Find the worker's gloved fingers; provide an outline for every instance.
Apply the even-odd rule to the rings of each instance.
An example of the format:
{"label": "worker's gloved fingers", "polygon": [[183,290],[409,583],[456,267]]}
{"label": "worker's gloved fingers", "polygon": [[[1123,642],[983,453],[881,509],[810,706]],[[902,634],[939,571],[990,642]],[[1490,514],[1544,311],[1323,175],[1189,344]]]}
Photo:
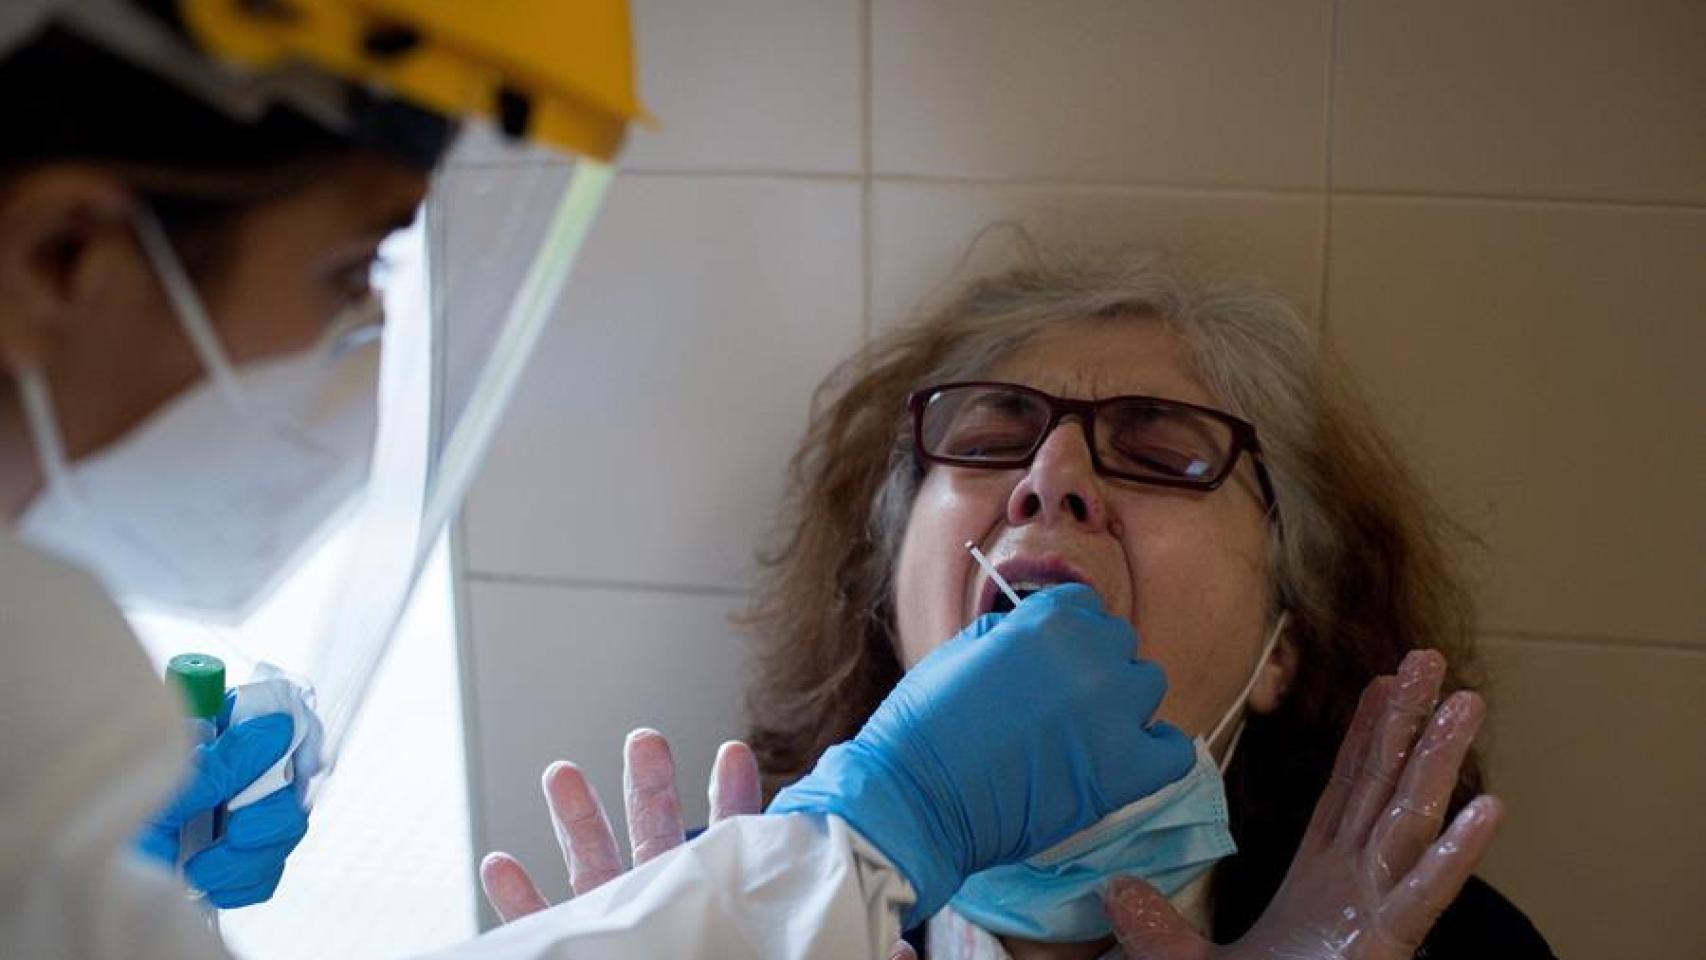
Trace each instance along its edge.
{"label": "worker's gloved fingers", "polygon": [[[1183,777],[1190,771],[1195,759],[1194,739],[1169,722],[1157,720],[1138,731],[1138,739],[1132,747],[1117,751],[1109,750],[1108,754],[1122,759],[1134,756],[1144,757],[1144,764],[1118,762],[1105,769],[1098,779],[1112,799],[1112,809],[1134,802]],[[1143,720],[1144,716],[1135,716],[1132,729]]]}
{"label": "worker's gloved fingers", "polygon": [[173,869],[176,868],[180,842],[180,826],[156,823],[146,824],[136,839],[136,851],[146,858]]}
{"label": "worker's gloved fingers", "polygon": [[[1125,649],[1121,654],[1128,659],[1123,668],[1113,674],[1114,679],[1125,687],[1123,694],[1134,702],[1133,710],[1140,720],[1146,720],[1165,696],[1168,684],[1164,673],[1158,664],[1150,660],[1133,658],[1130,649]],[[1127,642],[1120,642],[1121,647]]]}
{"label": "worker's gloved fingers", "polygon": [[730,817],[756,814],[762,811],[761,779],[756,756],[748,745],[739,741],[727,741],[720,746],[713,765],[712,775],[708,784],[709,822],[713,825]]}
{"label": "worker's gloved fingers", "polygon": [[288,841],[270,846],[247,850],[238,850],[223,842],[217,843],[192,857],[184,865],[183,876],[186,884],[201,892],[217,906],[227,906],[221,899],[232,900],[240,893],[264,887],[270,896],[284,870],[286,859],[296,846],[296,841]]}
{"label": "worker's gloved fingers", "polygon": [[982,638],[1001,622],[1008,614],[1004,612],[990,612],[980,616],[957,634],[949,639],[946,643],[970,643]]}
{"label": "worker's gloved fingers", "polygon": [[226,817],[222,841],[235,849],[255,849],[285,843],[295,845],[304,837],[308,828],[308,816],[294,787],[287,786],[252,804],[231,812]]}
{"label": "worker's gloved fingers", "polygon": [[615,836],[600,800],[580,769],[572,763],[560,761],[547,768],[542,779],[542,786],[551,815],[554,830],[568,870],[572,890],[578,896],[589,892],[624,872]]}
{"label": "worker's gloved fingers", "polygon": [[262,881],[244,887],[217,891],[204,891],[202,896],[203,901],[221,910],[235,909],[263,903],[271,899],[275,893],[282,877],[282,872]]}
{"label": "worker's gloved fingers", "polygon": [[177,796],[154,820],[157,825],[169,829],[181,827],[199,814],[210,811],[230,800],[277,762],[289,747],[294,723],[289,715],[280,713],[258,716],[233,725],[214,741],[194,748],[191,778]]}
{"label": "worker's gloved fingers", "polygon": [[482,888],[489,903],[502,922],[507,923],[544,909],[549,905],[524,867],[513,857],[505,853],[495,852],[487,855],[481,863],[479,872]]}
{"label": "worker's gloved fingers", "polygon": [[278,884],[288,858],[307,832],[307,817],[293,789],[286,788],[230,814],[221,840],[189,859],[183,870],[185,884],[202,892],[207,901],[223,909],[250,905],[268,899]]}
{"label": "worker's gloved fingers", "polygon": [[1364,846],[1374,823],[1392,795],[1420,729],[1435,707],[1445,668],[1444,658],[1436,651],[1420,650],[1408,653],[1400,667],[1397,679],[1375,728],[1340,821],[1336,842],[1340,850],[1358,850]]}
{"label": "worker's gloved fingers", "polygon": [[1372,870],[1377,889],[1385,892],[1409,872],[1443,828],[1445,813],[1464,760],[1484,717],[1484,703],[1478,694],[1462,690],[1448,698],[1430,720],[1404,770],[1394,796],[1374,828],[1369,845],[1367,868]]}
{"label": "worker's gloved fingers", "polygon": [[642,728],[629,733],[624,750],[624,798],[633,863],[636,867],[686,842],[675,780],[675,769],[667,740],[658,731]]}
{"label": "worker's gloved fingers", "polygon": [[1443,836],[1428,849],[1417,864],[1388,896],[1380,912],[1381,925],[1392,940],[1404,945],[1418,945],[1442,911],[1455,900],[1464,884],[1488,848],[1504,816],[1503,806],[1496,798],[1482,794],[1461,810]]}
{"label": "worker's gloved fingers", "polygon": [[212,743],[198,748],[198,760],[203,780],[217,799],[202,810],[227,802],[260,777],[281,759],[289,748],[295,723],[288,714],[274,713],[251,718],[231,726]]}
{"label": "worker's gloved fingers", "polygon": [[1363,763],[1378,720],[1384,713],[1395,678],[1380,676],[1370,682],[1361,694],[1358,705],[1339,749],[1330,778],[1315,806],[1310,822],[1300,846],[1300,851],[1308,852],[1320,849],[1331,843],[1336,836],[1351,792]]}
{"label": "worker's gloved fingers", "polygon": [[1093,614],[1102,614],[1104,610],[1102,601],[1095,589],[1086,584],[1066,582],[1050,586],[1032,596],[1047,596],[1053,605],[1061,609],[1073,609]]}
{"label": "worker's gloved fingers", "polygon": [[[1026,598],[1013,613],[1023,611],[1025,619],[1038,624],[1046,617],[1067,625],[1068,636],[1056,634],[1049,638],[1054,641],[1070,639],[1076,642],[1078,651],[1101,663],[1143,663],[1134,659],[1140,640],[1129,623],[1106,612],[1099,594],[1092,588],[1082,583],[1062,583],[1050,586]],[[1162,693],[1166,682],[1162,677]]]}

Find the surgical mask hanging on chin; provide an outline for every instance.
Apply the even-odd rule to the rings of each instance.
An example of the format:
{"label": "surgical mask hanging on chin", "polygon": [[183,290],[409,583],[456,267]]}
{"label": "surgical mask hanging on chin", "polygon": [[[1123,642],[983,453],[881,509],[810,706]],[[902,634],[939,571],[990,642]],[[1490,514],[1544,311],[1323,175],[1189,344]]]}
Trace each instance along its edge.
{"label": "surgical mask hanging on chin", "polygon": [[1140,877],[1171,898],[1237,849],[1231,835],[1222,773],[1230,763],[1238,732],[1218,766],[1209,748],[1242,713],[1250,692],[1284,628],[1288,616],[1282,612],[1269,634],[1253,671],[1234,703],[1207,738],[1197,737],[1195,762],[1185,776],[1157,792],[1110,814],[1097,823],[1030,859],[981,871],[967,879],[950,903],[954,912],[991,933],[1045,942],[1089,942],[1109,936],[1113,930],[1100,898],[1110,879],[1121,874]]}
{"label": "surgical mask hanging on chin", "polygon": [[16,531],[26,541],[91,570],[126,611],[186,616],[223,626],[236,626],[318,543],[365,483],[376,427],[379,361],[378,317],[342,317],[314,347],[298,353],[233,369],[197,292],[156,219],[145,209],[137,215],[136,232],[180,324],[207,375],[106,448],[73,463],[67,459],[46,379],[39,369],[21,370],[17,378],[30,433],[45,480],[45,490],[21,515]]}

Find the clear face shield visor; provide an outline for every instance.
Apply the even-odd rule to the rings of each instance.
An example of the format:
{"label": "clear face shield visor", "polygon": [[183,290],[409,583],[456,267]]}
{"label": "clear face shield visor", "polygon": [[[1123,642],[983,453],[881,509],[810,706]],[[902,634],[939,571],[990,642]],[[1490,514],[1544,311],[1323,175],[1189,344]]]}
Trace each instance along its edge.
{"label": "clear face shield visor", "polygon": [[[374,285],[385,309],[382,335],[347,328],[313,360],[321,370],[301,411],[339,392],[368,390],[335,427],[348,454],[299,479],[315,487],[314,495],[286,497],[291,516],[271,526],[264,543],[203,544],[215,557],[222,548],[249,564],[262,555],[269,569],[238,603],[197,604],[194,577],[172,577],[163,589],[126,589],[123,576],[105,576],[97,557],[87,564],[104,578],[159,666],[182,653],[211,654],[225,660],[229,686],[282,673],[307,688],[323,729],[318,783],[333,766],[421,575],[479,468],[536,342],[559,304],[581,247],[613,176],[612,167],[543,153],[505,166],[504,190],[456,189],[454,166],[441,173],[415,225],[385,241]],[[160,491],[197,478],[171,475],[179,458],[157,458],[149,486]],[[243,368],[237,401],[268,373]],[[313,446],[320,438],[309,431],[285,431]],[[149,554],[145,545],[131,557],[168,556],[169,544]],[[145,515],[150,509],[145,497],[133,505]],[[229,539],[247,537],[237,522]]]}

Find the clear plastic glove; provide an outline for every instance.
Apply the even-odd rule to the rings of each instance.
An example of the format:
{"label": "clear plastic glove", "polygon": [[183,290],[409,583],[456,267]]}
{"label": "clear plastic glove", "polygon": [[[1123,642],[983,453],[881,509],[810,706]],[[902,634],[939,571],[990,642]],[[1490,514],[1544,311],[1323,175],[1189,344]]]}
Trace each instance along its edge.
{"label": "clear plastic glove", "polygon": [[[262,903],[274,894],[288,857],[307,832],[307,814],[295,789],[289,786],[226,816],[219,840],[184,863],[184,880],[212,906],[227,909]],[[235,724],[210,743],[195,748],[192,775],[175,799],[148,821],[137,840],[137,849],[145,856],[176,870],[181,829],[190,821],[227,803],[281,758],[290,744],[294,724],[287,714],[267,714]]]}
{"label": "clear plastic glove", "polygon": [[[599,798],[576,765],[561,761],[546,769],[542,784],[556,836],[569,871],[571,887],[576,896],[590,892],[623,872],[615,837]],[[624,792],[633,862],[637,866],[685,842],[672,758],[666,739],[656,731],[643,729],[630,733],[624,748]],[[709,782],[710,824],[732,817],[761,812],[761,782],[756,758],[746,744],[731,740],[719,749]],[[486,898],[505,924],[544,909],[549,905],[523,866],[507,853],[495,852],[483,859],[479,873]],[[914,960],[916,954],[902,941],[891,952],[888,960]]]}
{"label": "clear plastic glove", "polygon": [[1464,807],[1441,837],[1444,814],[1464,758],[1484,716],[1484,703],[1474,692],[1457,692],[1435,711],[1445,662],[1436,651],[1417,651],[1407,656],[1396,678],[1380,677],[1366,690],[1289,872],[1269,907],[1245,937],[1231,945],[1217,946],[1202,938],[1159,893],[1138,879],[1121,878],[1112,883],[1106,901],[1120,943],[1128,957],[1146,960],[1409,960],[1442,911],[1453,901],[1491,841],[1503,815],[1499,801],[1483,794]]}
{"label": "clear plastic glove", "polygon": [[1029,596],[1009,615],[987,614],[929,655],[903,677],[854,739],[828,750],[811,773],[779,794],[769,811],[836,814],[883,852],[909,880],[919,899],[903,924],[909,929],[939,910],[971,872],[1031,855],[1185,775],[1195,758],[1190,738],[1169,725],[1150,721],[1167,688],[1159,666],[1133,657],[1138,639],[1127,621],[1106,614],[1093,589],[1068,583]]}

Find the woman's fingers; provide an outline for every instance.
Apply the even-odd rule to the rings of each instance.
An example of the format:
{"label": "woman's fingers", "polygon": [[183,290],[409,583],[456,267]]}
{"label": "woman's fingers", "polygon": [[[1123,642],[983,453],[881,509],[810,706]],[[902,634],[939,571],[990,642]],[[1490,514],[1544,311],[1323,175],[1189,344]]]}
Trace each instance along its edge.
{"label": "woman's fingers", "polygon": [[709,821],[713,825],[729,817],[762,813],[762,795],[760,774],[756,757],[749,746],[739,741],[728,741],[721,745],[716,756],[708,789]]}
{"label": "woman's fingers", "polygon": [[1123,875],[1114,877],[1103,894],[1104,904],[1123,955],[1134,960],[1205,960],[1215,950],[1157,889],[1142,880]]}
{"label": "woman's fingers", "polygon": [[642,728],[630,733],[625,745],[624,795],[633,862],[636,867],[683,843],[685,838],[675,780],[675,769],[667,741],[658,731]]}
{"label": "woman's fingers", "polygon": [[570,762],[560,761],[548,767],[543,777],[542,784],[558,841],[569,872],[571,887],[576,895],[585,894],[619,875],[623,870],[614,834],[601,803],[580,769]]}
{"label": "woman's fingers", "polygon": [[1464,759],[1485,715],[1484,703],[1480,695],[1462,690],[1448,698],[1430,721],[1403,772],[1394,796],[1374,828],[1368,849],[1379,890],[1387,890],[1413,868],[1443,826],[1445,813]]}
{"label": "woman's fingers", "polygon": [[495,852],[488,855],[481,863],[479,872],[482,887],[487,899],[502,922],[507,923],[544,909],[548,904],[522,865],[507,853]]}
{"label": "woman's fingers", "polygon": [[905,940],[900,940],[892,947],[888,956],[887,960],[917,960],[917,954],[910,945]]}
{"label": "woman's fingers", "polygon": [[1374,822],[1392,794],[1422,725],[1434,709],[1445,668],[1444,658],[1435,650],[1416,650],[1405,656],[1385,709],[1374,730],[1360,770],[1348,797],[1335,842],[1340,850],[1359,849],[1365,844]]}
{"label": "woman's fingers", "polygon": [[1483,794],[1465,806],[1442,837],[1428,849],[1416,866],[1389,895],[1380,911],[1382,926],[1393,939],[1412,948],[1421,942],[1441,912],[1453,901],[1489,846],[1504,816],[1503,805],[1495,798]]}
{"label": "woman's fingers", "polygon": [[1348,798],[1363,764],[1376,722],[1384,713],[1394,680],[1386,675],[1376,678],[1365,687],[1336,757],[1332,774],[1317,803],[1301,846],[1306,851],[1323,847],[1334,837]]}

